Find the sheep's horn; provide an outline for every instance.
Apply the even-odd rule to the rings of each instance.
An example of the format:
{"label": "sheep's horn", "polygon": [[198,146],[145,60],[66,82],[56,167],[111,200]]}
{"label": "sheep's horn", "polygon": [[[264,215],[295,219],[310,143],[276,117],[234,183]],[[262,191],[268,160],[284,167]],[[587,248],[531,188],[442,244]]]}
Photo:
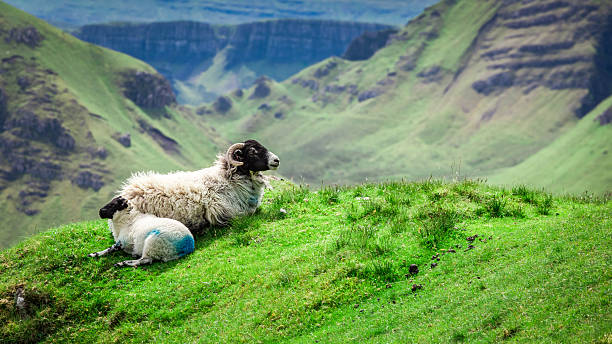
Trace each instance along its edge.
{"label": "sheep's horn", "polygon": [[229,163],[234,166],[240,166],[244,164],[243,162],[238,161],[234,160],[233,155],[236,150],[241,149],[246,145],[243,143],[235,143],[227,150],[226,157]]}

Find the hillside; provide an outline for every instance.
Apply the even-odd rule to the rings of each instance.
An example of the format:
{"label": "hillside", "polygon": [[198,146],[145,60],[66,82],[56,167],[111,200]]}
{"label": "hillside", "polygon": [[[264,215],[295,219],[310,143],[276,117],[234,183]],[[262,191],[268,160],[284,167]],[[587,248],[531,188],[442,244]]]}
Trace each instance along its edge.
{"label": "hillside", "polygon": [[110,0],[103,2],[75,0],[65,0],[61,2],[38,0],[7,0],[10,4],[62,28],[76,28],[87,24],[115,22],[154,22],[187,20],[209,22],[215,24],[237,24],[261,20],[295,18],[302,19],[335,20],[383,23],[389,25],[403,25],[411,18],[421,13],[425,7],[435,3],[435,0],[337,0],[333,1],[321,0],[270,0],[264,5],[247,0],[208,1],[204,3],[194,0],[141,0],[137,2]]}
{"label": "hillside", "polygon": [[352,40],[365,32],[373,32],[390,28],[385,25],[364,23],[322,20],[282,19],[232,25],[212,25],[208,23],[188,21],[151,23],[93,24],[84,26],[73,32],[76,36],[85,41],[125,53],[149,63],[170,80],[177,94],[178,101],[183,104],[199,104],[213,100],[218,96],[236,89],[250,87],[257,78],[264,75],[281,82],[306,67],[329,57],[342,55]]}
{"label": "hillside", "polygon": [[[597,114],[587,115],[612,93],[612,56],[608,43],[612,30],[611,3],[599,1],[502,1],[448,0],[431,7],[391,37],[386,45],[365,61],[349,61],[337,58],[330,58],[304,70],[281,83],[262,79],[251,89],[229,94],[211,104],[198,109],[217,129],[233,138],[249,135],[274,139],[279,145],[278,153],[284,160],[283,175],[313,183],[345,183],[392,178],[416,178],[449,175],[458,171],[471,176],[491,177],[501,183],[517,182],[506,169],[518,165],[574,129],[591,125]],[[590,181],[580,184],[582,169],[568,169],[564,176],[542,173],[531,176],[527,167],[521,169],[529,182],[556,191],[574,191],[609,192],[612,188],[606,173],[610,157],[601,157],[605,164],[591,164]],[[598,134],[587,138],[598,147],[597,155],[612,148],[607,122],[599,122]],[[548,154],[548,160],[534,160],[546,166],[542,171],[550,171],[557,165],[555,154]],[[587,140],[576,135],[591,135],[589,130],[577,130],[573,141]],[[583,154],[571,163],[578,166],[591,156]]]}
{"label": "hillside", "polygon": [[3,227],[0,231],[0,248],[16,242],[25,236],[61,223],[94,218],[100,205],[108,200],[121,181],[133,171],[148,169],[165,171],[198,167],[210,163],[218,149],[228,144],[197,116],[177,105],[168,82],[148,65],[125,55],[86,43],[6,4],[0,3],[0,156],[0,209],[3,214]]}
{"label": "hillside", "polygon": [[[196,342],[409,342],[428,343],[513,341],[517,342],[608,343],[612,332],[610,296],[612,292],[612,204],[592,198],[560,198],[526,188],[500,189],[472,180],[445,182],[430,180],[413,183],[400,182],[324,188],[316,192],[290,184],[276,183],[256,215],[234,221],[230,228],[215,228],[207,235],[196,237],[196,252],[180,260],[136,269],[114,269],[113,264],[128,257],[121,253],[95,259],[85,256],[112,244],[112,239],[103,220],[68,225],[42,233],[0,253],[0,342],[113,342],[130,343],[153,342],[173,343]],[[16,306],[15,295],[23,296],[22,311]]]}

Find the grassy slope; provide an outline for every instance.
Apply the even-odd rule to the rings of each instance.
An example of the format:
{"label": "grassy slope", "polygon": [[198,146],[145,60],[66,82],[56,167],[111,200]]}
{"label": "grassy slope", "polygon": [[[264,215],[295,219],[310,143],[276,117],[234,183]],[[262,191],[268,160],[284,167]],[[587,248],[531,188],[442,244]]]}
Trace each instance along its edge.
{"label": "grassy slope", "polygon": [[[180,169],[193,169],[208,165],[219,148],[225,145],[226,141],[220,138],[200,118],[181,108],[169,109],[172,119],[146,113],[123,96],[118,84],[119,73],[128,69],[134,69],[155,72],[150,66],[126,55],[83,42],[19,10],[0,2],[0,22],[5,28],[29,26],[35,26],[45,38],[37,49],[31,49],[23,45],[9,44],[2,39],[0,43],[0,58],[17,54],[27,58],[34,57],[43,68],[49,68],[58,73],[57,82],[60,90],[65,88],[69,91],[62,95],[62,101],[68,102],[73,101],[83,106],[90,112],[103,117],[97,118],[80,113],[73,118],[66,115],[65,125],[77,139],[77,159],[67,162],[66,169],[78,169],[78,165],[91,158],[80,149],[89,144],[105,147],[110,155],[102,162],[111,174],[105,178],[106,186],[97,192],[79,189],[66,180],[52,183],[53,188],[44,204],[40,205],[40,214],[33,217],[21,216],[6,199],[11,193],[16,195],[23,180],[19,180],[0,193],[0,209],[5,213],[4,228],[0,233],[0,246],[16,242],[26,235],[66,222],[96,218],[99,206],[109,198],[122,180],[135,171],[146,170],[170,171]],[[168,154],[148,136],[139,134],[137,118],[144,119],[180,144],[181,156]],[[131,133],[132,146],[127,150],[110,136],[115,132]],[[85,137],[87,130],[91,131],[94,140]]]}
{"label": "grassy slope", "polygon": [[[209,235],[196,238],[196,253],[180,260],[137,269],[116,269],[111,265],[129,257],[120,253],[97,259],[86,258],[86,254],[113,243],[103,221],[75,224],[53,229],[0,253],[0,337],[5,342],[41,340],[45,342],[267,342],[271,341],[322,342],[493,342],[497,340],[571,342],[607,342],[612,334],[610,296],[612,289],[612,221],[610,204],[590,199],[555,198],[520,186],[511,190],[496,188],[470,180],[448,183],[432,180],[416,183],[394,183],[359,185],[348,188],[325,188],[316,192],[286,184],[275,183],[275,191],[267,193],[261,212],[251,217],[237,220],[228,228],[217,228]],[[29,306],[21,316],[14,306],[13,294],[22,285]],[[409,275],[409,264],[418,264],[419,274]],[[438,267],[430,268],[433,254],[439,254]],[[466,237],[478,234],[470,251]],[[422,285],[422,290],[411,291],[412,284]]]}
{"label": "grassy slope", "polygon": [[517,166],[504,170],[490,178],[490,182],[505,183],[526,183],[542,185],[547,188],[565,192],[576,193],[587,191],[598,193],[612,193],[612,158],[608,155],[612,153],[612,126],[608,125],[601,126],[596,117],[612,106],[612,96],[603,102],[580,121],[575,127],[552,143]]}
{"label": "grassy slope", "polygon": [[[332,58],[307,68],[281,84],[274,84],[272,94],[265,99],[249,100],[250,89],[243,98],[231,97],[235,107],[227,115],[213,114],[208,117],[215,127],[232,139],[250,135],[274,142],[285,164],[284,174],[297,180],[303,178],[310,183],[346,183],[389,178],[418,178],[449,175],[460,167],[462,173],[481,176],[501,175],[500,169],[518,164],[576,126],[578,121],[572,110],[584,94],[584,90],[572,89],[554,91],[541,86],[527,94],[518,85],[484,97],[472,90],[472,82],[490,77],[489,62],[480,56],[484,45],[502,48],[507,44],[513,45],[561,41],[568,31],[545,30],[535,42],[508,41],[503,37],[529,33],[528,29],[512,31],[501,24],[483,34],[479,31],[494,15],[500,2],[462,0],[455,2],[441,2],[407,25],[400,34],[401,38],[379,51],[367,61],[350,62]],[[576,184],[575,191],[586,185],[575,182],[583,177],[578,171],[571,171],[557,183],[548,183],[549,175],[533,178],[529,182],[559,192],[569,189],[561,183]],[[361,102],[346,92],[336,94],[324,91],[327,85],[356,85],[358,93],[373,89],[384,90],[381,96]],[[595,166],[597,176],[587,185],[597,191],[611,187],[609,179],[603,178],[607,164]],[[442,70],[439,81],[426,82],[416,74],[438,65]],[[314,80],[319,84],[319,91],[312,91],[291,82],[295,78]],[[318,78],[313,76],[316,70],[327,65],[331,60],[339,64],[326,76]],[[400,68],[403,56],[417,56],[414,70],[406,71]],[[592,50],[591,42],[583,41],[571,53]],[[263,102],[273,108],[267,111],[257,109]],[[605,135],[598,135],[594,140],[604,145]],[[279,111],[285,116],[279,120],[273,116]],[[392,77],[386,76],[390,72],[398,73]],[[554,160],[544,162],[554,166]],[[511,182],[505,176],[503,182]]]}

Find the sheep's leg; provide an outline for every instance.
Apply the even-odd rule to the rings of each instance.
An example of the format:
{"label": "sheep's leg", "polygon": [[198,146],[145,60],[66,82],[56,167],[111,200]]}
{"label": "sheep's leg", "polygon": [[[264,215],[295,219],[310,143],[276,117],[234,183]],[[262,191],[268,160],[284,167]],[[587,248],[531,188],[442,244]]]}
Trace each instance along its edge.
{"label": "sheep's leg", "polygon": [[92,257],[97,257],[105,255],[122,249],[121,244],[118,242],[116,243],[110,247],[102,251],[91,253],[87,256]]}
{"label": "sheep's leg", "polygon": [[151,264],[153,261],[153,259],[148,257],[142,257],[142,258],[135,260],[128,260],[117,263],[113,266],[118,267],[137,267],[141,265]]}

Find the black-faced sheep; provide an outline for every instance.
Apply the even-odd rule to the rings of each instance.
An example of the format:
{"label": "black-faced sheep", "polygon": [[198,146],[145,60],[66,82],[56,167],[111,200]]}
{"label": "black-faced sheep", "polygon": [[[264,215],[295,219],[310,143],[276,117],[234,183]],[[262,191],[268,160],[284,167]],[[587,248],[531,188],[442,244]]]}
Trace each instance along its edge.
{"label": "black-faced sheep", "polygon": [[[200,231],[207,225],[223,225],[235,217],[254,213],[261,201],[267,181],[261,172],[278,168],[279,158],[255,140],[248,140],[242,143],[233,144],[224,155],[219,155],[213,167],[190,172],[178,172],[167,174],[160,174],[152,172],[138,173],[129,178],[119,192],[117,197],[106,206],[112,210],[112,202],[126,199],[135,210],[144,214],[150,214],[162,218],[170,218],[181,222],[194,232]],[[103,218],[112,218],[112,211],[104,214],[99,214]]]}
{"label": "black-faced sheep", "polygon": [[91,253],[89,257],[98,257],[118,250],[122,250],[140,259],[119,262],[114,266],[130,266],[135,267],[145,264],[149,264],[156,260],[167,261],[177,259],[193,252],[195,247],[194,238],[186,226],[178,221],[167,218],[160,218],[150,214],[144,214],[134,210],[126,200],[116,199],[100,210],[101,215],[113,217],[108,222],[115,241],[114,245],[100,252]]}

